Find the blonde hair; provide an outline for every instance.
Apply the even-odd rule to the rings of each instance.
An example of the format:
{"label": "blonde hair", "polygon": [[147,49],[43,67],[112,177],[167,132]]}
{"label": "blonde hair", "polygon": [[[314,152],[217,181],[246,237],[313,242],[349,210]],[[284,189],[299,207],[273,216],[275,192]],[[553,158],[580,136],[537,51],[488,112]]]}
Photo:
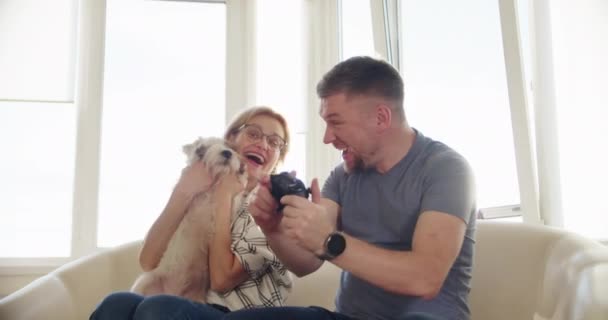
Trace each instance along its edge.
{"label": "blonde hair", "polygon": [[235,116],[228,126],[225,132],[224,137],[225,140],[230,141],[238,133],[238,129],[254,117],[262,115],[270,117],[278,121],[282,127],[285,135],[283,138],[286,144],[280,151],[279,159],[279,163],[283,162],[289,148],[290,142],[290,135],[287,123],[284,117],[269,107],[265,106],[254,106],[244,110]]}

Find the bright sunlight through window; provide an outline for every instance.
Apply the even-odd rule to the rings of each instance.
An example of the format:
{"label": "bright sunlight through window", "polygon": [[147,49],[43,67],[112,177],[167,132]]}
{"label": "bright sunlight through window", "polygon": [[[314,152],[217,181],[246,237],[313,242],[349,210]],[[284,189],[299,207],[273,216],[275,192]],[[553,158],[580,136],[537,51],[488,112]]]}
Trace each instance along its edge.
{"label": "bright sunlight through window", "polygon": [[225,125],[225,4],[161,1],[109,0],[107,11],[106,52],[101,155],[98,246],[110,246],[142,238],[163,208],[185,164],[185,157],[181,149],[184,144],[192,142],[197,136],[222,135]]}

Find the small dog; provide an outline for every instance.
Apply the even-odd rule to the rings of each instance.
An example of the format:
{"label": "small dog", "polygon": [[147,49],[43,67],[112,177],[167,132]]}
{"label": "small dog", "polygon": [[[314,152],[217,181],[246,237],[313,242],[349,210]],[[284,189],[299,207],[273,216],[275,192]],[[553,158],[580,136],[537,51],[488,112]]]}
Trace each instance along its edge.
{"label": "small dog", "polygon": [[[203,193],[194,198],[181,222],[172,237],[157,267],[152,271],[143,273],[132,286],[131,291],[145,296],[157,294],[168,294],[180,296],[199,302],[205,302],[210,283],[208,262],[209,244],[213,236],[215,223],[212,199],[213,188]],[[203,161],[214,179],[224,175],[235,174],[244,185],[247,180],[247,172],[244,164],[237,153],[227,145],[223,139],[215,138],[199,138],[195,141],[183,147],[189,165],[197,161]],[[244,196],[243,191],[233,199],[231,221],[235,218]]]}

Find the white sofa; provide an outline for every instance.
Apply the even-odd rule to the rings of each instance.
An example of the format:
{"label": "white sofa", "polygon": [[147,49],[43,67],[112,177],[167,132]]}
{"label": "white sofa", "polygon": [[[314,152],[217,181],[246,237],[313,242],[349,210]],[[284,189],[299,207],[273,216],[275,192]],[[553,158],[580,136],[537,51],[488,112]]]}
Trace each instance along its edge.
{"label": "white sofa", "polygon": [[[476,252],[471,297],[472,320],[513,320],[524,319],[545,320],[593,320],[608,319],[608,248],[599,243],[558,229],[514,223],[478,221]],[[34,319],[57,320],[86,320],[94,307],[104,296],[113,291],[127,289],[140,271],[137,262],[137,254],[141,243],[135,242],[91,255],[65,265],[33,282],[0,301],[0,320]],[[288,301],[290,305],[318,305],[332,309],[334,295],[338,281],[339,270],[327,262],[321,270],[313,274],[296,280],[294,290]]]}

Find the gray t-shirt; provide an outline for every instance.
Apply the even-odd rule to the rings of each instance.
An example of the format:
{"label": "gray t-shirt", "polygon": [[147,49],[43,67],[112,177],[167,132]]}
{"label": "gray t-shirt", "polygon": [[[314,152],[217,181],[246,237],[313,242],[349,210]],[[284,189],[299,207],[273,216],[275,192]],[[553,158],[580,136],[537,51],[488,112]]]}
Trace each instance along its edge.
{"label": "gray t-shirt", "polygon": [[434,299],[427,300],[414,296],[407,296],[391,293],[369,283],[346,271],[342,272],[339,290],[336,297],[336,311],[358,319],[399,319],[409,312],[423,312],[452,320],[462,320],[469,319],[468,297],[472,272],[476,210],[474,178],[470,167],[463,157],[443,143],[428,138],[417,131],[416,139],[407,155],[384,175],[373,169],[347,174],[342,165],[337,166],[330,175],[323,188],[323,196],[332,200],[342,207],[338,223],[341,230],[350,235],[380,247],[401,251],[411,251],[414,228],[420,213],[430,210],[444,212],[461,218],[468,224],[462,248],[439,293]]}

